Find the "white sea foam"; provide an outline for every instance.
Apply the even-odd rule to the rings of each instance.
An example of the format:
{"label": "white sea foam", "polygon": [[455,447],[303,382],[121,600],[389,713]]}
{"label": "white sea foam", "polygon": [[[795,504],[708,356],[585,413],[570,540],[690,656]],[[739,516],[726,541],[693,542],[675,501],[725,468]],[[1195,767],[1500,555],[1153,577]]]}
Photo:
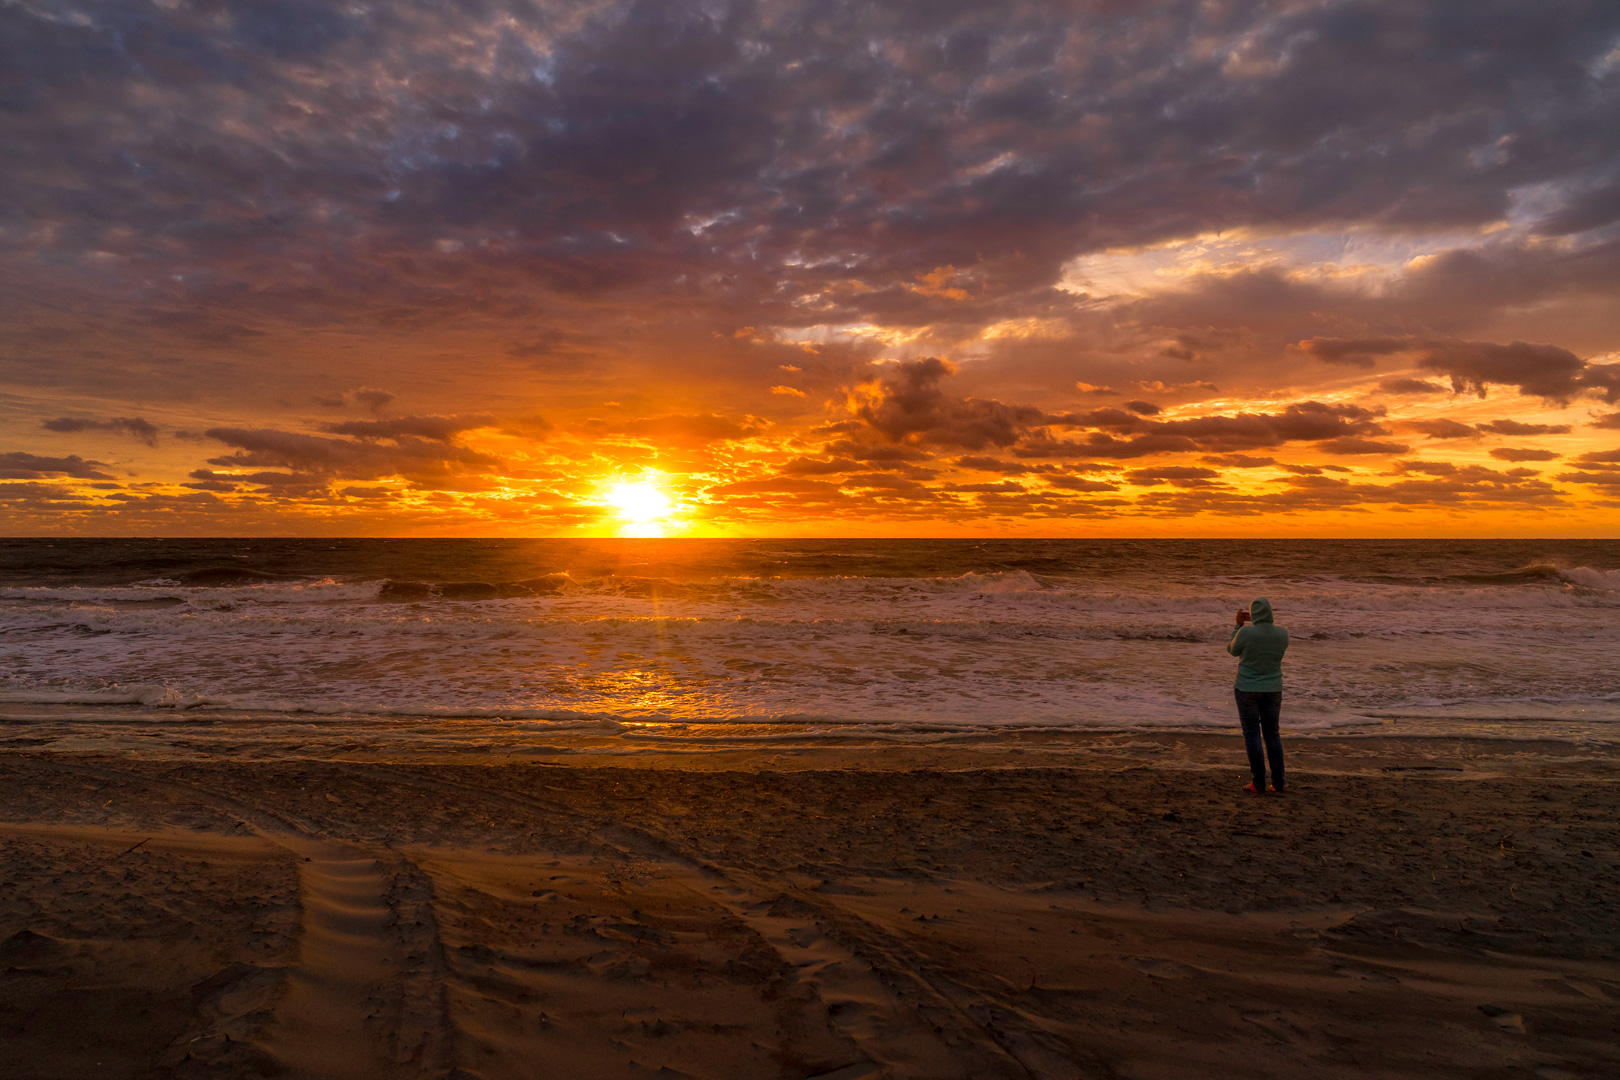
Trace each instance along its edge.
{"label": "white sea foam", "polygon": [[1578,586],[1610,592],[1620,592],[1620,570],[1600,570],[1587,567],[1573,567],[1559,571],[1559,576],[1566,581]]}

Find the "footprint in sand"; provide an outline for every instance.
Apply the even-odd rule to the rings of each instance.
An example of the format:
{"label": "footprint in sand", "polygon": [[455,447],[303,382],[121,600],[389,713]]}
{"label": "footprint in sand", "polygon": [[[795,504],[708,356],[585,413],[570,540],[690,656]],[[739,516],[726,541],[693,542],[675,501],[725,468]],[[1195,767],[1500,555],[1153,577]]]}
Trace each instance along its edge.
{"label": "footprint in sand", "polygon": [[1496,1006],[1487,1004],[1478,1006],[1479,1011],[1488,1017],[1500,1028],[1506,1031],[1518,1034],[1524,1034],[1526,1030],[1522,1015]]}
{"label": "footprint in sand", "polygon": [[1138,970],[1154,978],[1165,979],[1175,979],[1195,977],[1201,974],[1200,969],[1166,958],[1139,958],[1135,965]]}

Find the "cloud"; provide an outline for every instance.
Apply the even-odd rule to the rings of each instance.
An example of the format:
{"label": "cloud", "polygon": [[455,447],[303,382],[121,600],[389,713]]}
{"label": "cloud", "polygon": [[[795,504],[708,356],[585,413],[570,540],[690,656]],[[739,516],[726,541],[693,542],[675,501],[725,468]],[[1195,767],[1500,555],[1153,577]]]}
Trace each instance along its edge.
{"label": "cloud", "polygon": [[1430,439],[1478,438],[1481,433],[1476,427],[1447,419],[1403,421],[1397,426],[1402,430],[1420,432]]}
{"label": "cloud", "polygon": [[42,421],[41,427],[46,430],[67,433],[97,430],[117,431],[131,435],[150,446],[156,446],[159,430],[147,420],[135,417],[122,417],[103,420],[65,417]]}
{"label": "cloud", "polygon": [[649,417],[606,427],[608,431],[679,445],[699,444],[720,441],[736,441],[760,434],[766,425],[752,416],[739,421],[713,413],[697,414],[669,414]]}
{"label": "cloud", "polygon": [[1593,488],[1607,496],[1620,496],[1620,447],[1612,450],[1584,452],[1574,459],[1577,471],[1561,473],[1556,476],[1559,481],[1579,484]]}
{"label": "cloud", "polygon": [[1569,472],[1557,474],[1556,479],[1561,481],[1586,485],[1612,496],[1620,496],[1620,472],[1591,472]]}
{"label": "cloud", "polygon": [[1620,181],[1612,181],[1593,185],[1575,194],[1561,207],[1536,223],[1536,232],[1548,236],[1564,236],[1602,227],[1620,219]]}
{"label": "cloud", "polygon": [[115,478],[101,470],[107,467],[103,462],[88,461],[76,455],[64,457],[48,457],[13,451],[0,454],[0,479],[15,480],[39,479],[53,477],[64,477],[108,481]]}
{"label": "cloud", "polygon": [[1399,430],[1423,433],[1428,439],[1451,439],[1478,438],[1482,435],[1491,434],[1516,436],[1570,433],[1570,425],[1528,424],[1506,418],[1470,425],[1443,418],[1431,420],[1412,420],[1402,421],[1394,425]]}
{"label": "cloud", "polygon": [[1538,461],[1547,461],[1556,460],[1562,456],[1558,453],[1542,449],[1498,447],[1490,450],[1490,456],[1498,460],[1513,462]]}
{"label": "cloud", "polygon": [[[956,368],[933,358],[897,365],[897,373],[861,388],[851,399],[854,415],[886,438],[974,449],[1004,446],[1020,457],[1090,456],[1121,459],[1184,451],[1238,451],[1279,445],[1291,441],[1318,441],[1384,433],[1381,410],[1354,405],[1307,401],[1290,404],[1278,413],[1242,413],[1163,421],[1121,409],[1103,408],[1081,413],[1048,414],[1037,408],[949,395],[940,385]],[[1082,439],[1056,439],[1045,433],[1050,428],[1093,429]]]}
{"label": "cloud", "polygon": [[1098,432],[1087,436],[1083,441],[1042,438],[1032,438],[1012,448],[1013,455],[1026,458],[1047,458],[1100,457],[1118,460],[1127,460],[1164,453],[1198,451],[1199,444],[1187,436],[1153,434],[1137,436],[1131,439],[1119,439],[1109,434]]}
{"label": "cloud", "polygon": [[792,496],[819,496],[825,498],[841,496],[840,486],[832,482],[777,476],[737,481],[716,485],[708,489],[710,495],[729,496],[770,494]]}
{"label": "cloud", "polygon": [[991,493],[1022,493],[1027,490],[1023,485],[1015,481],[1007,480],[999,482],[955,483],[943,485],[939,490],[952,493],[984,494]]}
{"label": "cloud", "polygon": [[1275,458],[1238,454],[1210,455],[1200,459],[1209,464],[1240,468],[1255,468],[1273,466],[1277,464]]}
{"label": "cloud", "polygon": [[395,399],[395,395],[385,390],[365,387],[361,387],[345,391],[334,397],[313,397],[314,403],[326,408],[343,408],[357,406],[363,406],[374,412],[379,412]]}
{"label": "cloud", "polygon": [[1603,365],[1590,365],[1583,374],[1580,381],[1583,386],[1600,395],[1610,404],[1620,403],[1620,363]]}
{"label": "cloud", "polygon": [[1410,445],[1404,444],[1378,441],[1354,436],[1346,436],[1317,443],[1317,449],[1330,454],[1341,455],[1400,454],[1410,451]]}
{"label": "cloud", "polygon": [[894,373],[882,377],[862,389],[852,405],[852,413],[878,433],[895,443],[905,440],[973,450],[1012,445],[1034,424],[1042,420],[1042,411],[1034,407],[1006,405],[998,401],[947,396],[939,387],[941,379],[956,372],[955,366],[938,358],[931,357],[894,365]]}
{"label": "cloud", "polygon": [[1117,485],[1107,482],[1061,474],[1049,476],[1046,481],[1052,486],[1064,490],[1078,492],[1110,492],[1119,490]]}
{"label": "cloud", "polygon": [[195,490],[223,493],[242,490],[244,485],[266,489],[278,495],[306,495],[324,491],[327,486],[327,477],[306,473],[263,472],[239,474],[223,474],[199,468],[190,474],[194,481],[181,486]]}
{"label": "cloud", "polygon": [[[63,239],[139,261],[143,239],[162,235],[185,268],[228,251],[227,267],[273,286],[244,296],[339,306],[381,278],[435,316],[452,308],[442,294],[457,290],[496,310],[531,281],[554,293],[593,296],[675,277],[693,264],[741,269],[752,260],[799,291],[819,292],[853,273],[876,281],[869,304],[919,312],[995,301],[1077,253],[1224,227],[1274,229],[1350,221],[1394,229],[1475,228],[1497,222],[1522,185],[1565,179],[1568,195],[1541,227],[1555,230],[1601,219],[1610,186],[1599,161],[1548,144],[1600,138],[1607,115],[1587,73],[1615,33],[1602,5],[1564,7],[1542,32],[1506,3],[1473,11],[1464,32],[1425,4],[1237,8],[1213,18],[1197,6],[1156,9],[1152,34],[1131,7],[1032,5],[975,9],[917,2],[826,9],[810,1],[711,8],[677,0],[667,4],[405,6],[386,19],[326,5],[255,6],[225,20],[201,10],[96,8],[72,25],[22,11],[9,19],[18,94],[37,121],[18,133],[19,151],[38,164],[10,179],[7,200],[22,216],[79,207],[87,224]],[[228,295],[236,282],[223,270],[186,288]],[[268,270],[288,250],[338,253]],[[338,255],[376,251],[364,273]],[[93,227],[117,219],[133,236]]]}
{"label": "cloud", "polygon": [[[1570,351],[1559,346],[1518,341],[1507,344],[1480,342],[1387,337],[1348,339],[1318,337],[1298,342],[1295,347],[1327,363],[1373,367],[1375,357],[1407,352],[1419,353],[1419,366],[1450,376],[1453,393],[1472,392],[1484,399],[1491,384],[1514,386],[1522,393],[1561,402],[1590,389],[1620,401],[1620,365],[1590,365]],[[1422,380],[1396,378],[1383,380],[1379,387],[1390,393],[1428,393],[1440,389]]]}
{"label": "cloud", "polygon": [[[1048,422],[1062,426],[1099,428],[1081,439],[1060,440],[1039,436],[1028,438],[1011,449],[1019,457],[1067,457],[1088,456],[1124,460],[1157,454],[1198,451],[1226,452],[1271,447],[1294,441],[1319,441],[1320,448],[1332,453],[1400,452],[1387,449],[1396,444],[1374,443],[1357,435],[1384,433],[1376,411],[1357,406],[1310,401],[1289,405],[1281,413],[1244,413],[1155,422],[1113,409],[1046,417]],[[1120,439],[1114,432],[1131,435]]]}
{"label": "cloud", "polygon": [[1575,460],[1585,465],[1620,464],[1620,448],[1607,451],[1592,451],[1581,454]]}
{"label": "cloud", "polygon": [[[1338,479],[1330,454],[1393,454],[1420,432],[1438,457],[1450,438],[1570,435],[1557,446],[1573,459],[1598,432],[1490,419],[1517,406],[1503,388],[1553,401],[1620,399],[1620,365],[1580,359],[1614,355],[1620,244],[1615,241],[1615,4],[1411,4],[828,4],[820,0],[429,4],[89,4],[0,6],[8,167],[0,173],[0,306],[9,333],[0,376],[38,418],[93,400],[107,413],[159,415],[229,443],[210,468],[167,433],[142,475],[229,498],[164,504],[166,513],[245,505],[280,490],[404,478],[425,485],[504,484],[533,473],[524,448],[506,465],[481,449],[539,437],[560,487],[650,459],[713,485],[886,475],[888,485],[800,490],[803,506],[910,515],[901,483],[946,486],[1020,479],[1029,490],[960,490],[917,502],[916,513],[1096,514],[1073,472],[1105,462],[1246,470],[1245,489]],[[1371,485],[1293,486],[1272,500],[1209,486],[1123,485],[1145,514],[1296,511],[1356,504]],[[1547,495],[1504,473],[1432,493],[1447,506],[1518,504]],[[1402,419],[1401,398],[1445,391],[1497,397],[1448,421]],[[115,420],[61,418],[91,430],[161,441]],[[290,418],[315,395],[324,418],[366,417],[322,426]],[[290,528],[338,521],[326,495]],[[1344,405],[1376,385],[1390,408]]]}
{"label": "cloud", "polygon": [[912,463],[931,459],[930,453],[926,450],[904,445],[863,443],[851,440],[837,440],[827,444],[823,450],[851,458],[869,467],[876,467],[896,463]]}
{"label": "cloud", "polygon": [[1378,387],[1382,392],[1394,394],[1431,394],[1448,392],[1448,388],[1443,385],[1425,380],[1406,377],[1391,377],[1380,380]]}
{"label": "cloud", "polygon": [[958,467],[1007,475],[1026,475],[1038,471],[1037,467],[986,456],[967,455],[957,458],[955,463]]}
{"label": "cloud", "polygon": [[1194,449],[1209,451],[1238,451],[1274,446],[1293,441],[1312,441],[1385,432],[1379,421],[1384,412],[1355,405],[1307,401],[1289,404],[1281,412],[1222,414],[1169,421],[1156,421],[1112,409],[1101,409],[1083,413],[1046,417],[1050,423],[1137,435],[1130,444],[1123,444],[1109,435],[1093,434],[1087,444],[1111,450],[1110,456],[1117,456],[1122,446],[1158,446],[1165,450]]}
{"label": "cloud", "polygon": [[339,439],[268,429],[213,428],[204,433],[209,437],[239,449],[233,454],[209,459],[209,464],[227,468],[283,468],[314,477],[356,480],[374,480],[402,477],[420,486],[442,488],[470,478],[480,477],[499,469],[502,463],[492,456],[435,440],[400,434],[391,445],[360,439]]}
{"label": "cloud", "polygon": [[1404,351],[1412,347],[1409,340],[1392,338],[1347,339],[1315,337],[1297,343],[1296,348],[1325,363],[1370,368],[1375,364],[1374,358]]}
{"label": "cloud", "polygon": [[1551,434],[1566,434],[1572,430],[1570,425],[1556,424],[1557,425],[1523,423],[1507,418],[1502,418],[1476,425],[1478,431],[1503,435],[1519,436]]}
{"label": "cloud", "polygon": [[499,429],[502,433],[523,438],[540,439],[550,436],[555,426],[542,416],[535,414],[526,416],[510,417],[500,422]]}
{"label": "cloud", "polygon": [[846,457],[837,457],[829,459],[816,459],[804,457],[797,457],[782,466],[780,472],[787,475],[826,475],[856,471],[864,467],[861,463]]}
{"label": "cloud", "polygon": [[1421,366],[1450,376],[1454,392],[1472,391],[1480,398],[1486,397],[1488,385],[1495,384],[1514,386],[1522,393],[1562,402],[1583,389],[1584,362],[1569,350],[1555,346],[1514,342],[1507,345],[1459,341],[1431,347],[1420,361]]}
{"label": "cloud", "polygon": [[385,420],[363,421],[348,421],[322,425],[321,430],[328,433],[356,436],[365,439],[385,439],[398,440],[411,437],[446,442],[452,441],[455,436],[466,431],[495,426],[496,419],[488,414],[470,414],[466,415],[440,415],[410,416]]}
{"label": "cloud", "polygon": [[1444,461],[1427,461],[1406,460],[1395,462],[1392,471],[1394,475],[1403,475],[1409,473],[1417,473],[1438,476],[1447,476],[1454,475],[1459,471],[1459,467],[1453,463]]}
{"label": "cloud", "polygon": [[856,474],[846,479],[840,486],[842,490],[857,490],[883,498],[898,498],[912,500],[929,500],[937,498],[937,492],[914,480],[885,473]]}
{"label": "cloud", "polygon": [[1207,486],[1210,481],[1219,478],[1220,474],[1214,470],[1204,468],[1183,466],[1165,466],[1155,468],[1131,470],[1126,473],[1126,483],[1138,486],[1149,486],[1166,483],[1181,487]]}

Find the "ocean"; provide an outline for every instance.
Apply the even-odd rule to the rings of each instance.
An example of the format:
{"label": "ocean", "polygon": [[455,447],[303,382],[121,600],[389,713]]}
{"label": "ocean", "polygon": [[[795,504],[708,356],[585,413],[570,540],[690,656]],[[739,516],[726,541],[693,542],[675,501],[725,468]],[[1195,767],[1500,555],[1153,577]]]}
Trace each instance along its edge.
{"label": "ocean", "polygon": [[182,540],[0,539],[0,744],[115,751],[224,745],[363,752],[408,745],[550,751],[580,741],[625,752],[825,742],[947,742],[1020,732],[1233,730],[1232,659],[1223,651],[1237,608],[1264,594],[1290,633],[1283,726],[1293,733],[1452,735],[1608,743],[1620,736],[1620,542],[1601,540]]}

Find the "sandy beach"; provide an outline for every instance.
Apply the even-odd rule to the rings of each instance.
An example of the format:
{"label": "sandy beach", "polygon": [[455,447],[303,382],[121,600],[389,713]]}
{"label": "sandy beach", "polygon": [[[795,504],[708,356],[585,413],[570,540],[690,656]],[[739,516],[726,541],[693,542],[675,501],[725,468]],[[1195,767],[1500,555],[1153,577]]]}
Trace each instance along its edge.
{"label": "sandy beach", "polygon": [[1608,754],[1547,743],[1429,741],[1416,768],[1409,739],[1296,739],[1292,790],[1285,798],[1239,798],[1236,737],[1131,735],[1048,739],[1017,747],[807,751],[770,762],[744,754],[557,761],[155,759],[9,750],[0,761],[0,1074],[9,1077],[536,1077],[875,1078],[1320,1076],[1607,1077],[1619,1070],[1620,926],[1616,767]]}

